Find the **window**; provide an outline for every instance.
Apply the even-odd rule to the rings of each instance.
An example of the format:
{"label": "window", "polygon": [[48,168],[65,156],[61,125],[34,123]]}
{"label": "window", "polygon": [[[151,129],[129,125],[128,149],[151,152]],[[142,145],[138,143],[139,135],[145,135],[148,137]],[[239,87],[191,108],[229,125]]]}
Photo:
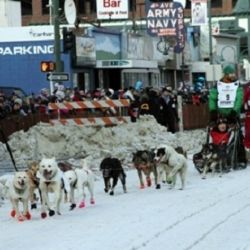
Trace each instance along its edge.
{"label": "window", "polygon": [[214,8],[222,8],[222,0],[211,0],[211,7]]}
{"label": "window", "polygon": [[[136,5],[136,0],[129,0],[129,11],[132,12],[134,7],[135,8],[137,7],[133,5]],[[135,9],[134,8],[134,10],[135,10]]]}
{"label": "window", "polygon": [[76,2],[77,9],[80,14],[85,14],[96,13],[96,1],[92,0],[78,0],[74,1]]}
{"label": "window", "polygon": [[232,3],[233,9],[235,7],[238,0],[233,0]]}
{"label": "window", "polygon": [[32,0],[22,0],[21,3],[21,11],[22,15],[32,15]]}
{"label": "window", "polygon": [[[211,0],[211,7],[214,8],[222,8],[222,0]],[[191,4],[192,0],[187,0],[186,3],[186,9],[191,9]]]}

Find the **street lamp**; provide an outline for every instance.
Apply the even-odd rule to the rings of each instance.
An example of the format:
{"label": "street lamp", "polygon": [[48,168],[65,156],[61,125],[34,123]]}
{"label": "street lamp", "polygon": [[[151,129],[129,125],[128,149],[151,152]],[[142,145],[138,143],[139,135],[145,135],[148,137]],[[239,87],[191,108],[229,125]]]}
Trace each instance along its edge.
{"label": "street lamp", "polygon": [[213,48],[212,43],[212,22],[211,18],[212,20],[211,15],[211,0],[208,0],[207,4],[208,3],[207,7],[208,5],[208,19],[209,35],[209,60],[211,66],[213,63],[213,55],[212,46]]}

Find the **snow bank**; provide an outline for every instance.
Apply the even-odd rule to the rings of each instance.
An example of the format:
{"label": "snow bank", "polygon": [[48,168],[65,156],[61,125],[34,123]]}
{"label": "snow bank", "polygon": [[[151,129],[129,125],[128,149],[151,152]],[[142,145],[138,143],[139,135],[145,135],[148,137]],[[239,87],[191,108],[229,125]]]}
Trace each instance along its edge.
{"label": "snow bank", "polygon": [[[26,132],[21,131],[17,132],[10,136],[9,140],[9,144],[13,152],[14,157],[17,162],[26,164],[27,160],[40,160],[43,156],[54,157],[59,160],[77,159],[87,157],[91,163],[93,168],[97,168],[102,158],[109,154],[120,159],[123,159],[125,164],[131,163],[132,152],[143,149],[150,149],[160,144],[168,144],[175,147],[181,146],[190,153],[199,152],[201,144],[205,142],[206,135],[205,130],[198,130],[179,132],[175,134],[169,133],[165,127],[158,124],[152,116],[143,116],[135,123],[121,124],[114,127],[90,127],[73,125],[63,126],[64,125],[53,126],[43,123],[41,123],[31,128]],[[0,161],[10,157],[3,144],[0,148]]]}

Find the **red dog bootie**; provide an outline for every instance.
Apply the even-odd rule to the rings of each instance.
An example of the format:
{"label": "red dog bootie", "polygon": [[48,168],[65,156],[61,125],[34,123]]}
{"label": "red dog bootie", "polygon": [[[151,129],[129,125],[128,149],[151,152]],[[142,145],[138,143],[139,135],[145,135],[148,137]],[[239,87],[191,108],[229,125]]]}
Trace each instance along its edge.
{"label": "red dog bootie", "polygon": [[28,220],[32,219],[31,218],[31,213],[30,215],[29,211],[23,216]]}
{"label": "red dog bootie", "polygon": [[19,215],[17,219],[18,219],[18,221],[22,222],[26,219],[22,216],[24,215]]}
{"label": "red dog bootie", "polygon": [[95,203],[95,202],[94,198],[91,198],[90,200],[90,204],[94,205]]}
{"label": "red dog bootie", "polygon": [[12,218],[13,216],[13,219],[16,215],[16,211],[14,210],[12,210],[10,214]]}
{"label": "red dog bootie", "polygon": [[151,180],[149,176],[147,179],[147,186],[150,187],[152,183],[151,184]]}
{"label": "red dog bootie", "polygon": [[46,212],[42,212],[41,215],[42,220],[43,219],[47,217],[47,213]]}
{"label": "red dog bootie", "polygon": [[85,202],[83,201],[79,204],[79,208],[84,208],[85,206]]}
{"label": "red dog bootie", "polygon": [[140,184],[140,189],[144,189],[145,187],[143,183],[141,186]]}

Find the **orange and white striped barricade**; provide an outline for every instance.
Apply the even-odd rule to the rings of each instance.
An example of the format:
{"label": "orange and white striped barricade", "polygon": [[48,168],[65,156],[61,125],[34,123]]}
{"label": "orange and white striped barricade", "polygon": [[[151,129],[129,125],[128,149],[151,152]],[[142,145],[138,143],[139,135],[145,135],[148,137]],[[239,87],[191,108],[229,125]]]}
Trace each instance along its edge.
{"label": "orange and white striped barricade", "polygon": [[[55,125],[59,124],[66,125],[72,124],[79,125],[94,125],[107,126],[130,122],[130,118],[127,114],[128,112],[128,108],[130,105],[130,101],[127,99],[121,99],[119,100],[100,100],[71,102],[53,103],[49,103],[48,106],[49,111],[53,113],[53,112],[57,114],[57,119],[50,119],[50,124]],[[60,111],[79,111],[79,110],[83,111],[87,111],[91,110],[94,112],[86,112],[85,114],[81,113],[81,117],[77,117],[77,113],[71,112],[70,117],[64,117]],[[108,116],[98,114],[97,117],[95,110],[101,110],[108,109],[110,115]]]}

